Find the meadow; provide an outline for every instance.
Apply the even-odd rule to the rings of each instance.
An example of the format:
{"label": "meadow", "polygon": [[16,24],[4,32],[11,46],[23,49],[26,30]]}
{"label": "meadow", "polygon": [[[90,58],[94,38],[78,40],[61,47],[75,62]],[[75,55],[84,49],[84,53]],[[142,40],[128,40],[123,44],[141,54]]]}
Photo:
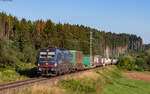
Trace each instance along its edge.
{"label": "meadow", "polygon": [[72,77],[66,78],[62,80],[49,83],[42,85],[38,85],[33,86],[30,88],[19,91],[18,94],[150,94],[150,82],[149,82],[138,80],[131,79],[124,77],[124,71],[119,70],[117,67],[113,66],[111,67],[109,67],[101,69],[94,71],[85,72],[81,74],[74,77]]}

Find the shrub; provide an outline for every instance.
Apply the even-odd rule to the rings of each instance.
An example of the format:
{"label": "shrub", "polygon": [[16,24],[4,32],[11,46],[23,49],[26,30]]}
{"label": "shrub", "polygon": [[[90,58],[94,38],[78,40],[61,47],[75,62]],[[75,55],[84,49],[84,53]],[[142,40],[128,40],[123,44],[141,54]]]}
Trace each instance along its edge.
{"label": "shrub", "polygon": [[12,41],[9,42],[5,40],[2,38],[0,38],[0,66],[3,67],[15,65],[18,61],[19,63],[19,60],[16,56],[17,52],[8,45],[11,45],[12,43]]}
{"label": "shrub", "polygon": [[138,70],[142,71],[147,70],[148,66],[147,68],[148,64],[147,66],[147,58],[146,57],[140,58],[142,57],[136,59],[136,63],[137,67],[136,70]]}
{"label": "shrub", "polygon": [[14,70],[6,69],[4,69],[4,70],[0,72],[0,79],[1,77],[0,82],[6,82],[18,80],[26,79],[27,77],[26,76],[22,76]]}
{"label": "shrub", "polygon": [[34,48],[30,47],[25,47],[27,48],[23,48],[25,49],[23,50],[25,62],[30,62],[35,63],[36,59],[36,50],[35,52]]}
{"label": "shrub", "polygon": [[147,59],[147,63],[150,67],[150,50],[148,50],[147,52],[146,50]]}
{"label": "shrub", "polygon": [[13,66],[18,62],[20,61],[15,57],[11,56],[2,56],[4,57],[0,57],[0,63],[2,67],[9,66]]}
{"label": "shrub", "polygon": [[135,69],[135,60],[132,58],[134,57],[132,57],[128,55],[129,56],[120,56],[119,59],[117,66],[120,68],[127,69],[127,70],[131,70]]}

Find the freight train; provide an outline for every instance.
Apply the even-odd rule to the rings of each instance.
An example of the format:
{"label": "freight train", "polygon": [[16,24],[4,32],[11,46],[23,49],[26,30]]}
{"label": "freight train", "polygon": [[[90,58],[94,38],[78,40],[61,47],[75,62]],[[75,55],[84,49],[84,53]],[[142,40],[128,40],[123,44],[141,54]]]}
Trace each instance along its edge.
{"label": "freight train", "polygon": [[49,75],[53,76],[60,75],[66,73],[77,71],[93,68],[97,67],[110,65],[112,64],[116,64],[117,62],[117,60],[115,59],[110,59],[102,58],[102,57],[98,55],[94,56],[84,55],[81,51],[71,50],[61,50],[57,48],[50,48],[46,49],[41,49],[38,54],[38,74],[43,75]]}

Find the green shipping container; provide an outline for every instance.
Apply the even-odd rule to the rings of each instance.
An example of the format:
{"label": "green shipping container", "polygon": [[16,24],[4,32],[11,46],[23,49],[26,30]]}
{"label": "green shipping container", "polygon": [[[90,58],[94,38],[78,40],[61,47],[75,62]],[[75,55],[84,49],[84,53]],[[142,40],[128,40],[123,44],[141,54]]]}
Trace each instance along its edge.
{"label": "green shipping container", "polygon": [[91,57],[89,56],[83,56],[83,64],[86,66],[91,66],[92,65],[91,62]]}
{"label": "green shipping container", "polygon": [[73,66],[79,68],[83,67],[82,66],[82,52],[73,50],[69,51],[72,53],[73,57]]}
{"label": "green shipping container", "polygon": [[71,52],[73,56],[73,66],[76,66],[76,52],[75,51],[71,51]]}

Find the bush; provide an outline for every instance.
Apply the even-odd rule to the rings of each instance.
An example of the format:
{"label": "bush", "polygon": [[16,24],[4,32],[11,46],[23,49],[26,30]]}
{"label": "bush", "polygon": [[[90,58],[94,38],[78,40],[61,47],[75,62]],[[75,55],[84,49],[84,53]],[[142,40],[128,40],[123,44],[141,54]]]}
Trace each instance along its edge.
{"label": "bush", "polygon": [[2,39],[4,38],[0,37],[0,67],[14,66],[18,63],[23,62],[35,63],[36,61],[36,52],[34,48],[34,47],[31,46],[33,45],[26,45],[24,49],[23,48],[23,52],[19,52],[21,51],[19,49],[13,41]]}
{"label": "bush", "polygon": [[15,70],[17,71],[26,70],[30,69],[31,71],[31,69],[37,67],[35,65],[30,63],[26,63],[20,62],[21,63],[17,63],[16,67],[15,65]]}
{"label": "bush", "polygon": [[34,63],[36,62],[36,52],[32,46],[26,46],[23,50],[23,56],[24,54],[23,61],[23,62],[27,62]]}
{"label": "bush", "polygon": [[17,52],[16,52],[12,49],[11,48],[7,49],[2,49],[4,48],[0,49],[0,66],[3,67],[8,66],[12,66],[17,65],[15,64],[21,61],[17,58]]}
{"label": "bush", "polygon": [[20,80],[27,79],[27,77],[26,76],[22,76],[14,70],[8,69],[4,68],[6,69],[4,69],[1,71],[0,72],[0,79],[1,77],[0,82],[6,82]]}
{"label": "bush", "polygon": [[11,44],[11,41],[10,43],[5,40],[2,38],[0,38],[0,66],[3,67],[15,65],[18,61],[19,63],[18,57],[17,59],[15,50],[13,50],[13,49],[9,47],[8,43]]}
{"label": "bush", "polygon": [[150,50],[148,50],[147,52],[146,50],[147,59],[147,63],[150,67]]}
{"label": "bush", "polygon": [[135,68],[135,60],[132,58],[134,57],[132,57],[128,55],[129,56],[120,56],[119,59],[117,66],[120,68],[130,70],[134,70]]}
{"label": "bush", "polygon": [[4,57],[0,57],[0,65],[1,67],[12,66],[16,65],[17,61],[18,63],[19,61],[16,57],[10,56],[2,56]]}
{"label": "bush", "polygon": [[143,71],[148,69],[147,65],[148,67],[147,62],[147,58],[146,57],[140,58],[142,57],[136,59],[136,66],[137,64],[136,70],[138,70]]}

